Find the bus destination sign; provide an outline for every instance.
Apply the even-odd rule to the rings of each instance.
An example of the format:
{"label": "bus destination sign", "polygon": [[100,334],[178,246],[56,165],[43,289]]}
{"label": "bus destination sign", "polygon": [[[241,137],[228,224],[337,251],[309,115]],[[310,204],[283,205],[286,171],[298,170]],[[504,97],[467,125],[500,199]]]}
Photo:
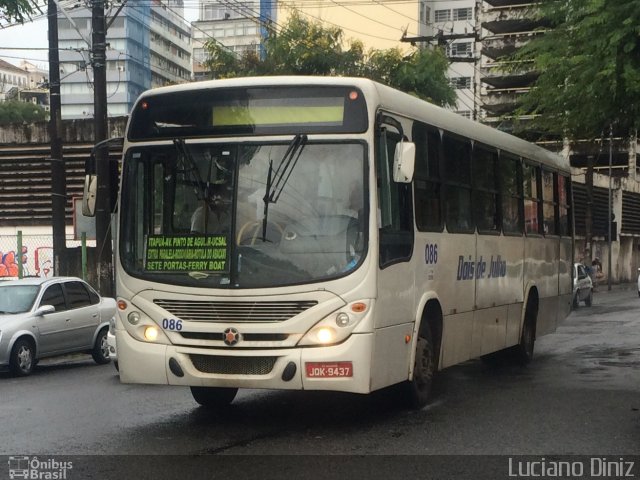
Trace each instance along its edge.
{"label": "bus destination sign", "polygon": [[225,273],[229,272],[227,235],[186,235],[182,236],[166,235],[151,235],[147,237],[145,265],[147,271],[156,272],[177,272],[184,273],[194,271]]}

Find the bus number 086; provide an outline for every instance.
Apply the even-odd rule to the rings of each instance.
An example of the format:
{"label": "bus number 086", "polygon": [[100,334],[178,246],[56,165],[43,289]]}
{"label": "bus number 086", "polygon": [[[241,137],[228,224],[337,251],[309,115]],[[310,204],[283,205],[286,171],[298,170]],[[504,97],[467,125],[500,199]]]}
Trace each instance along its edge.
{"label": "bus number 086", "polygon": [[426,244],[425,249],[425,263],[428,264],[436,264],[438,260],[438,245],[436,244]]}
{"label": "bus number 086", "polygon": [[177,331],[183,330],[182,329],[182,320],[170,319],[166,319],[166,318],[162,320],[162,326],[164,330]]}

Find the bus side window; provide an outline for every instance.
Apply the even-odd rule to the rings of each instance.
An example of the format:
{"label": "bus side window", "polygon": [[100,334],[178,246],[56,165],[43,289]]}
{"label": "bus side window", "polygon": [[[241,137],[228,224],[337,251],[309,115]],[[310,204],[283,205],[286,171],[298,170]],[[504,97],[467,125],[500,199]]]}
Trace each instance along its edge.
{"label": "bus side window", "polygon": [[570,185],[570,181],[569,177],[563,175],[557,174],[556,178],[557,184],[557,202],[559,215],[558,216],[558,226],[559,230],[558,233],[563,236],[570,236],[572,228],[570,205],[570,196],[569,192]]}
{"label": "bus side window", "polygon": [[525,224],[525,233],[530,234],[537,234],[542,233],[542,225],[540,221],[540,204],[541,206],[540,198],[541,194],[540,181],[540,168],[524,162],[523,167],[523,190],[524,202]]}
{"label": "bus side window", "polygon": [[498,175],[497,171],[498,157],[497,151],[481,145],[475,144],[473,152],[473,175],[474,193],[473,198],[474,217],[479,233],[498,233],[500,225],[498,195]]}
{"label": "bus side window", "polygon": [[556,219],[556,210],[557,202],[555,192],[555,185],[553,172],[543,169],[541,173],[542,182],[542,202],[543,226],[544,234],[549,235],[557,235],[558,231]]}
{"label": "bus side window", "polygon": [[411,194],[411,183],[394,183],[392,175],[392,171],[395,148],[401,138],[399,134],[387,131],[383,128],[379,134],[377,145],[376,162],[378,192],[379,226],[380,240],[379,263],[381,268],[391,264],[410,259],[413,248],[413,216]]}
{"label": "bus side window", "polygon": [[414,176],[414,184],[416,219],[417,228],[421,231],[442,231],[443,226],[441,206],[442,184],[440,164],[441,147],[440,135],[437,130],[419,122],[415,122],[413,127],[412,140],[416,146],[416,166]]}
{"label": "bus side window", "polygon": [[445,218],[448,232],[468,233],[473,232],[475,228],[472,217],[471,202],[471,141],[456,138],[451,134],[445,133],[442,142],[446,168],[445,173],[446,180],[445,195]]}
{"label": "bus side window", "polygon": [[521,209],[522,191],[522,181],[519,179],[521,175],[520,168],[521,164],[520,160],[505,153],[501,152],[499,161],[500,165],[500,180],[502,203],[502,225],[504,233],[518,235],[522,234],[523,229],[523,225]]}

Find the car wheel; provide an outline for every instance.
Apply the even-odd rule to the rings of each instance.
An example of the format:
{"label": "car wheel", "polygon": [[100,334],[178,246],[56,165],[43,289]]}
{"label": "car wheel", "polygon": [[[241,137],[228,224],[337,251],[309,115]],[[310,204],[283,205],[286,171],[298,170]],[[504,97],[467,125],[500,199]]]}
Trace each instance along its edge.
{"label": "car wheel", "polygon": [[238,391],[237,388],[205,387],[190,387],[192,395],[195,401],[203,407],[214,408],[226,407],[233,401]]}
{"label": "car wheel", "polygon": [[593,291],[590,291],[589,294],[585,300],[585,305],[588,307],[590,307],[592,304],[593,295]]}
{"label": "car wheel", "polygon": [[433,382],[433,378],[436,372],[437,364],[432,336],[430,328],[426,328],[426,331],[420,333],[417,340],[413,374],[413,378],[404,384],[404,394],[409,406],[417,409],[426,406],[430,398]]}
{"label": "car wheel", "polygon": [[10,362],[10,371],[15,376],[26,376],[31,374],[35,366],[35,350],[33,344],[29,340],[23,339],[19,339],[15,343],[11,351]]}
{"label": "car wheel", "polygon": [[105,364],[110,362],[109,354],[109,350],[107,338],[108,328],[103,328],[98,334],[94,347],[91,354],[94,360],[97,364]]}

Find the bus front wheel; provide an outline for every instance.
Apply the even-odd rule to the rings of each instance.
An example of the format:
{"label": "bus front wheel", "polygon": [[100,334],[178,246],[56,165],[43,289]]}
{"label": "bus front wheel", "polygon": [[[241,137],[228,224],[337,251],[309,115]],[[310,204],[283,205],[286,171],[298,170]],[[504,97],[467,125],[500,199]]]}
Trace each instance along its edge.
{"label": "bus front wheel", "polygon": [[427,405],[430,398],[434,375],[436,371],[436,366],[435,349],[432,334],[430,328],[426,328],[425,331],[419,334],[417,341],[413,373],[413,378],[405,383],[405,395],[408,403],[411,408],[421,408]]}
{"label": "bus front wheel", "polygon": [[229,406],[234,399],[238,391],[238,388],[207,387],[190,387],[192,395],[195,401],[202,406],[212,408]]}

